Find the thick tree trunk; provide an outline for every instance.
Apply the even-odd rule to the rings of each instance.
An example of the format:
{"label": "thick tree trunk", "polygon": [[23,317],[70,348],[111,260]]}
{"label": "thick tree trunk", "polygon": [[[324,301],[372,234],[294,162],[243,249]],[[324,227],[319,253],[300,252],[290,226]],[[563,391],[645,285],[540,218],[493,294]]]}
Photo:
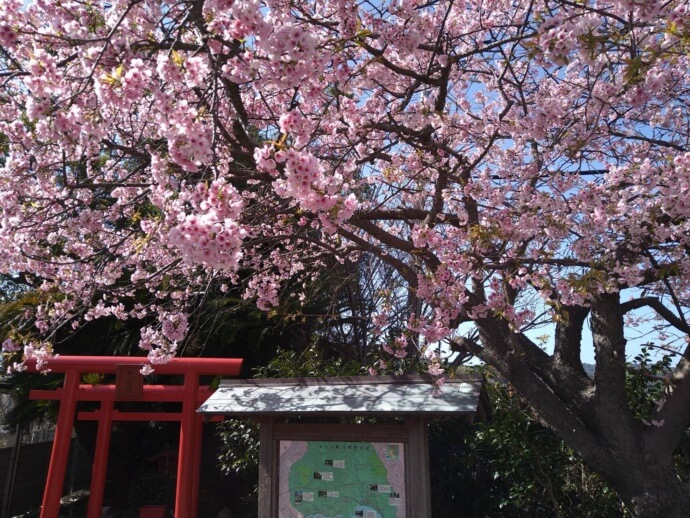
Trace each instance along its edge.
{"label": "thick tree trunk", "polygon": [[471,350],[497,369],[520,393],[535,410],[542,422],[553,429],[561,438],[582,455],[586,463],[607,481],[636,518],[690,518],[690,481],[681,482],[673,464],[673,453],[690,422],[690,406],[685,404],[689,393],[690,365],[681,361],[659,407],[667,409],[665,415],[654,410],[643,419],[635,416],[626,393],[625,336],[624,315],[619,293],[598,295],[590,304],[589,315],[597,367],[593,379],[587,376],[579,364],[582,330],[588,311],[572,309],[572,316],[558,323],[556,352],[551,359],[525,336],[513,332],[506,323],[493,317],[475,320],[483,348],[468,339]]}
{"label": "thick tree trunk", "polygon": [[663,466],[639,462],[625,470],[622,480],[611,481],[618,493],[634,516],[638,518],[687,518],[690,514],[690,484],[681,482],[675,473],[671,465]]}

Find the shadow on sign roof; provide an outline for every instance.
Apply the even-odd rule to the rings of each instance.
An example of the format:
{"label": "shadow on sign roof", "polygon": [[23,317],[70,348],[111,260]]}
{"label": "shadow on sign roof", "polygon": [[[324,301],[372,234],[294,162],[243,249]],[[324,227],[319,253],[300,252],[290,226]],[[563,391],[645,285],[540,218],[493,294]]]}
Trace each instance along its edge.
{"label": "shadow on sign roof", "polygon": [[479,411],[482,379],[478,377],[446,380],[440,391],[435,392],[432,377],[407,375],[403,376],[380,376],[246,380],[224,380],[217,391],[200,407],[199,412],[206,414],[222,414],[240,416],[280,415],[284,416],[313,413],[336,415],[388,415],[392,413],[407,415],[473,415]]}

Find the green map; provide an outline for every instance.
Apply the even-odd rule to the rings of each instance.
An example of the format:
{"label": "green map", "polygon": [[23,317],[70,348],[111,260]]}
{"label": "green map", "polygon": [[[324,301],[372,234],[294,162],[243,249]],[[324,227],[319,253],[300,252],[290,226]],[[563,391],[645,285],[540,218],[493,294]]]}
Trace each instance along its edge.
{"label": "green map", "polygon": [[279,518],[402,518],[406,516],[404,458],[404,445],[399,443],[385,443],[322,441],[280,441],[279,477]]}

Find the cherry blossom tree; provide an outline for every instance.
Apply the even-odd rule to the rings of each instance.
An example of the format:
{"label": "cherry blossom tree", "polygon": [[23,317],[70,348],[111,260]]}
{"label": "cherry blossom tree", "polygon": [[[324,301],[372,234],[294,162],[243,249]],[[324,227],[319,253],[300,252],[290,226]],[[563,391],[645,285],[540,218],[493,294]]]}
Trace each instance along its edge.
{"label": "cherry blossom tree", "polygon": [[[687,1],[601,0],[361,0],[119,0],[109,1],[0,0],[0,244],[0,271],[41,292],[41,304],[24,316],[33,327],[20,326],[3,341],[4,352],[26,358],[50,355],[54,330],[105,316],[157,322],[142,329],[141,344],[154,364],[175,354],[188,329],[189,307],[210,287],[238,287],[263,310],[277,306],[285,281],[308,283],[329,260],[356,261],[364,253],[387,264],[406,287],[410,303],[405,329],[389,348],[399,357],[446,338],[492,365],[521,392],[537,414],[614,486],[635,516],[681,517],[690,509],[690,488],[673,470],[672,454],[690,420],[690,353],[688,346],[690,167],[689,65],[690,25]],[[643,420],[632,415],[625,397],[626,332],[642,315],[675,334],[679,361],[656,408]],[[552,354],[544,351],[525,332],[546,320],[555,325]],[[596,353],[596,375],[587,376],[580,361],[582,336],[589,325]],[[392,304],[382,299],[373,322],[379,332],[389,326]],[[472,322],[474,333],[456,337],[459,325]]]}

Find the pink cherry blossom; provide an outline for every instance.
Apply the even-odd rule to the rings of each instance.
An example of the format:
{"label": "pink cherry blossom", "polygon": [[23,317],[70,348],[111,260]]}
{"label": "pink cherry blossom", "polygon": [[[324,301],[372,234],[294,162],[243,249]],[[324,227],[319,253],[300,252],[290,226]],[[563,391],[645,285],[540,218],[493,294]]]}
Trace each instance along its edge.
{"label": "pink cherry blossom", "polygon": [[[529,368],[531,388],[559,395],[558,368],[580,375],[579,354],[547,356],[526,332],[540,326],[586,325],[610,302],[630,322],[646,311],[683,335],[690,292],[690,119],[687,2],[470,0],[454,2],[310,0],[209,0],[201,4],[145,1],[106,4],[0,1],[0,271],[9,276],[23,273],[24,287],[42,296],[4,347],[9,364],[54,353],[56,333],[99,318],[135,319],[142,323],[140,344],[154,363],[168,360],[184,346],[198,301],[210,291],[236,288],[263,310],[277,310],[294,285],[298,294],[330,264],[374,260],[390,273],[377,295],[372,343],[398,357],[452,339],[462,325],[473,325],[478,337],[464,344],[507,376]],[[582,380],[579,394],[590,394],[606,376]],[[429,373],[441,375],[441,358],[429,358]]]}

